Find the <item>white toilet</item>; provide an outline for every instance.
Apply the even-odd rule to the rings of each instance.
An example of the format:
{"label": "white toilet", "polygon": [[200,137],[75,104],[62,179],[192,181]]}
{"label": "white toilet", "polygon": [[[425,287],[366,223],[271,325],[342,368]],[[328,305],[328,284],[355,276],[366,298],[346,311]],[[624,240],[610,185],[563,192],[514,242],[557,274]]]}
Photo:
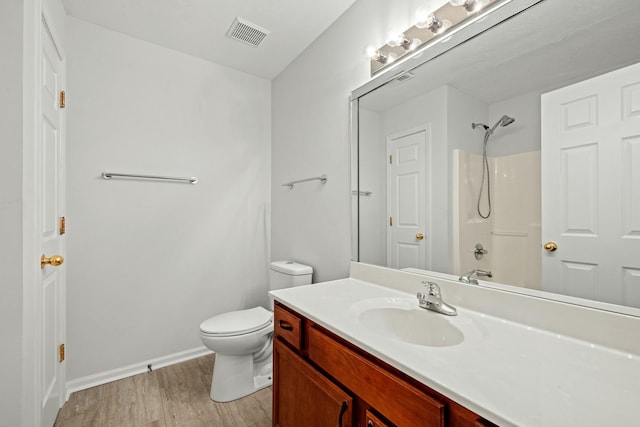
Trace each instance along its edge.
{"label": "white toilet", "polygon": [[[205,346],[216,353],[210,396],[213,401],[226,402],[241,398],[271,385],[272,381],[272,360],[273,312],[261,307],[229,312],[215,316],[201,323],[200,328],[201,340]],[[271,290],[310,284],[313,271],[311,267],[290,261],[271,262],[269,282]]]}

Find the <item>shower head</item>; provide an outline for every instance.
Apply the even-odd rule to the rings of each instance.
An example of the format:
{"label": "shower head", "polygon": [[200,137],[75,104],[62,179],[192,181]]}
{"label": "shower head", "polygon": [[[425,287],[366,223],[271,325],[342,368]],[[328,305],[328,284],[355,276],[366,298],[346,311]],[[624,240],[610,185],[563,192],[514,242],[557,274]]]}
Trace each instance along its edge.
{"label": "shower head", "polygon": [[503,115],[495,124],[494,126],[489,129],[485,128],[489,134],[493,133],[493,132],[498,126],[505,127],[511,124],[515,121],[515,119],[506,115]]}

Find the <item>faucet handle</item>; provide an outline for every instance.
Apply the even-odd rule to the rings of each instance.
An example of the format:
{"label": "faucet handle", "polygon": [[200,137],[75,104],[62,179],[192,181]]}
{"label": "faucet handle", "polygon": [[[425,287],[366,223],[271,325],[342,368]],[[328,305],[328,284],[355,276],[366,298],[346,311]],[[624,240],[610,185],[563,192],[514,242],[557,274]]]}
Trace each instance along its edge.
{"label": "faucet handle", "polygon": [[439,286],[435,283],[426,281],[422,281],[422,282],[427,290],[427,294],[433,296],[437,297],[441,297],[441,294]]}

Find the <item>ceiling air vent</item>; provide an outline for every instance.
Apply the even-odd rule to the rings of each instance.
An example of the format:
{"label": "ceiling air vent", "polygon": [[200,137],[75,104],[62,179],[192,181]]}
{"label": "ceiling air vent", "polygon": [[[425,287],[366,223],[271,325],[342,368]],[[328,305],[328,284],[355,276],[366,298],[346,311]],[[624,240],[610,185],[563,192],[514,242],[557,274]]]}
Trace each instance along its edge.
{"label": "ceiling air vent", "polygon": [[259,46],[264,39],[264,38],[271,32],[241,18],[236,17],[226,34],[230,38],[237,40],[255,47]]}

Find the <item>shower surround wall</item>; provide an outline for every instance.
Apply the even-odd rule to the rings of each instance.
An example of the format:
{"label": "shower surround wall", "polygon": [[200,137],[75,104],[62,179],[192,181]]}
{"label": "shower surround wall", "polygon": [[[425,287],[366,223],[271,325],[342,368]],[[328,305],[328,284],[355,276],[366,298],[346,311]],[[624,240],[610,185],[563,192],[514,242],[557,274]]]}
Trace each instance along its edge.
{"label": "shower surround wall", "polygon": [[[270,81],[264,80],[68,17],[67,159],[68,203],[68,303],[68,376],[72,390],[143,367],[150,361],[202,350],[197,326],[204,319],[223,312],[267,303],[270,206]],[[101,171],[199,177],[198,185],[134,180],[102,180]]]}
{"label": "shower surround wall", "polygon": [[[540,151],[509,155],[498,157],[489,157],[489,165],[491,180],[492,214],[488,219],[482,219],[476,211],[482,173],[482,155],[472,154],[459,149],[454,151],[454,243],[454,273],[461,274],[476,269],[492,271],[494,278],[482,278],[486,280],[541,290],[541,281],[540,225],[541,217],[540,202]],[[478,260],[474,256],[475,243],[481,243],[488,253]],[[481,204],[484,213],[486,211],[486,184]]]}

